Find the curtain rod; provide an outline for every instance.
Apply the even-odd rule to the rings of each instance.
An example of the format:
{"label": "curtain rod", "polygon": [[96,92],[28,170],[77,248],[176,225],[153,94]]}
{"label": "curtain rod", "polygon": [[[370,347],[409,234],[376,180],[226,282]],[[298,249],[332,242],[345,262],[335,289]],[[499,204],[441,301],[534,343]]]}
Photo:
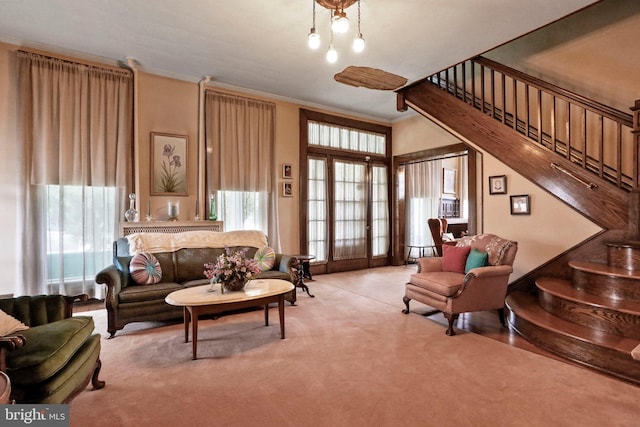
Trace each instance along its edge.
{"label": "curtain rod", "polygon": [[432,161],[450,159],[448,158],[453,158],[465,156],[468,156],[468,151],[463,153],[450,154],[439,156],[437,156],[431,157],[427,159],[419,159],[398,163],[398,165],[402,165],[413,164],[424,163]]}
{"label": "curtain rod", "polygon": [[265,104],[275,106],[275,102],[263,100],[264,99],[254,98],[250,97],[222,91],[215,89],[211,89],[205,88],[205,94],[213,94],[241,100],[254,101],[261,102]]}
{"label": "curtain rod", "polygon": [[72,60],[46,54],[29,51],[30,50],[19,49],[16,53],[29,57],[53,61],[76,66],[84,66],[88,68],[118,74],[131,77],[133,75],[133,71],[128,68],[93,64],[79,60]]}

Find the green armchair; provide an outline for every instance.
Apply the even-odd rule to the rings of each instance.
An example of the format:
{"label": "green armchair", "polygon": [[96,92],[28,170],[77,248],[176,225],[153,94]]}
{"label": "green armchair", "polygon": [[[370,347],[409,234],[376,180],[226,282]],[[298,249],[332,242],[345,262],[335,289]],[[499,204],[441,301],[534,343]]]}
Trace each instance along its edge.
{"label": "green armchair", "polygon": [[97,378],[101,367],[100,354],[100,335],[93,334],[94,326],[93,318],[89,316],[72,316],[72,305],[75,300],[87,300],[87,295],[75,297],[56,295],[39,295],[0,299],[0,309],[27,325],[28,329],[0,338],[0,369],[8,375],[11,381],[11,399],[18,403],[68,403],[91,382],[95,390],[104,387],[105,383]]}

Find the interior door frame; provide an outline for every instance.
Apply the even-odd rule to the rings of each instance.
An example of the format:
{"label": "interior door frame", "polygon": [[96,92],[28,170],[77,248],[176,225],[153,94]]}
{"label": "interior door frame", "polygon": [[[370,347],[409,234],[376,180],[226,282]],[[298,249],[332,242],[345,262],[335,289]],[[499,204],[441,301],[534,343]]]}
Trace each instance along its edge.
{"label": "interior door frame", "polygon": [[468,230],[470,234],[476,234],[477,230],[477,173],[478,167],[477,163],[478,153],[473,147],[463,143],[451,145],[430,149],[393,157],[393,182],[391,186],[393,190],[393,195],[390,202],[394,207],[392,211],[392,237],[392,265],[402,265],[405,261],[405,199],[399,194],[400,178],[399,170],[401,166],[411,162],[435,159],[466,151],[468,156],[468,171],[467,175],[468,197]]}
{"label": "interior door frame", "polygon": [[[367,222],[369,226],[367,234],[367,258],[347,261],[332,261],[332,249],[334,238],[334,226],[330,220],[328,224],[329,247],[328,262],[316,262],[311,264],[311,274],[318,274],[367,268],[377,266],[389,265],[392,260],[393,236],[393,228],[391,223],[392,213],[392,186],[391,127],[347,118],[309,110],[301,109],[299,126],[300,132],[300,183],[299,187],[300,199],[300,251],[305,253],[307,245],[307,184],[308,179],[307,160],[309,156],[316,158],[326,158],[328,178],[327,189],[329,218],[333,217],[333,159],[340,159],[367,163]],[[309,120],[378,133],[385,135],[386,143],[386,155],[379,155],[320,147],[308,146],[308,129],[307,124]],[[370,201],[372,196],[371,171],[372,164],[387,166],[387,186],[389,206],[388,218],[390,218],[389,231],[390,246],[386,256],[372,258],[371,226],[372,214]]]}

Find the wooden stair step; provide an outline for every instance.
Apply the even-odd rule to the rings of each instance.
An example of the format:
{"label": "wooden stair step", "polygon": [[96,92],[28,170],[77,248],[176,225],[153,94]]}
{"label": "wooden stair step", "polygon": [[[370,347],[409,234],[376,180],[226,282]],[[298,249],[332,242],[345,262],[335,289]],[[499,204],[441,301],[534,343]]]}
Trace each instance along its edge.
{"label": "wooden stair step", "polygon": [[572,283],[574,288],[592,294],[614,299],[629,300],[640,302],[640,271],[633,271],[600,263],[577,261],[570,261],[569,266],[572,270]]}
{"label": "wooden stair step", "polygon": [[640,303],[619,300],[602,297],[583,292],[574,288],[571,283],[565,280],[550,278],[540,278],[535,282],[539,292],[539,303],[545,310],[558,317],[583,326],[621,336],[640,340]]}
{"label": "wooden stair step", "polygon": [[630,338],[626,338],[596,330],[559,318],[546,311],[539,305],[537,295],[520,292],[514,292],[507,296],[506,305],[509,314],[508,318],[509,326],[534,345],[558,355],[566,359],[586,366],[635,384],[640,385],[640,362],[631,357],[631,351],[640,344],[640,340]]}

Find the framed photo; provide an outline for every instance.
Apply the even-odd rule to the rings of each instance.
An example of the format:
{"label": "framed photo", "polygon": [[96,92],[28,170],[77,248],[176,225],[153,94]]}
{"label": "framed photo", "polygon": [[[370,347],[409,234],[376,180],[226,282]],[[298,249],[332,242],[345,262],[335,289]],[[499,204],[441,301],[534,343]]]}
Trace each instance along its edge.
{"label": "framed photo", "polygon": [[292,179],[293,178],[292,169],[292,165],[287,163],[283,163],[282,168],[282,178],[288,179]]}
{"label": "framed photo", "polygon": [[282,185],[282,193],[283,197],[293,197],[292,184],[293,183],[287,182],[283,182]]}
{"label": "framed photo", "polygon": [[455,195],[456,191],[455,190],[456,170],[447,168],[443,168],[443,188],[442,192],[445,194],[451,194]]}
{"label": "framed photo", "polygon": [[510,197],[511,215],[530,215],[530,199],[529,195],[512,195]]}
{"label": "framed photo", "polygon": [[188,136],[151,132],[151,195],[163,195],[184,196],[188,196],[187,179],[187,150]]}
{"label": "framed photo", "polygon": [[489,192],[491,195],[496,194],[507,194],[507,180],[505,174],[500,176],[489,176]]}

